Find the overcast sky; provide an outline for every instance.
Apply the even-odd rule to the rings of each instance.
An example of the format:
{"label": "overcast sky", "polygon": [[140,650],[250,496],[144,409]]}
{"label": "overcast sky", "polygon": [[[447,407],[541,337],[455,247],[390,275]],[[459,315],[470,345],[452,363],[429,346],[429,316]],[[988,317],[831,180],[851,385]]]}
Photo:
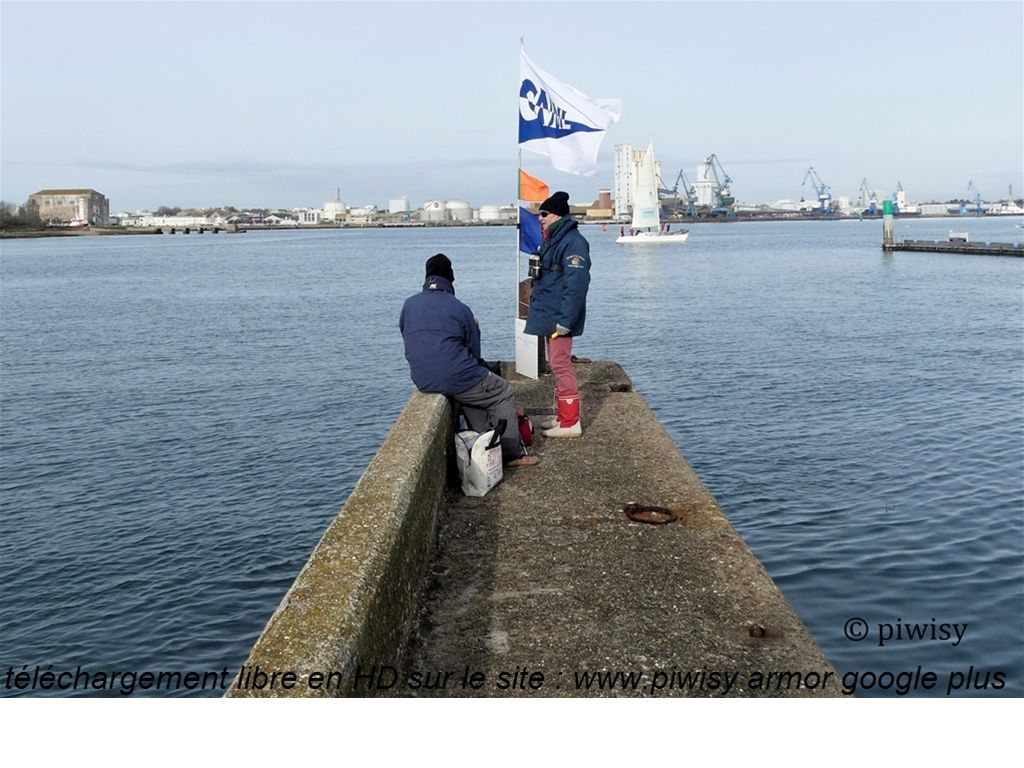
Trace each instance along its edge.
{"label": "overcast sky", "polygon": [[836,196],[856,197],[863,177],[885,197],[901,182],[912,202],[967,197],[971,180],[987,201],[1024,194],[1024,2],[754,2],[518,2],[514,3],[268,2],[0,3],[2,55],[0,102],[1,198],[18,204],[43,187],[93,187],[110,198],[112,212],[161,206],[316,207],[340,194],[347,204],[387,206],[388,198],[408,195],[416,207],[428,199],[466,199],[474,205],[511,202],[516,194],[519,39],[535,64],[593,97],[622,98],[624,115],[603,140],[598,177],[577,177],[552,170],[541,156],[523,153],[523,167],[584,202],[611,185],[614,144],[644,145],[651,139],[670,183],[682,167],[692,182],[705,156],[717,153],[740,203],[815,196],[802,182],[811,165]]}

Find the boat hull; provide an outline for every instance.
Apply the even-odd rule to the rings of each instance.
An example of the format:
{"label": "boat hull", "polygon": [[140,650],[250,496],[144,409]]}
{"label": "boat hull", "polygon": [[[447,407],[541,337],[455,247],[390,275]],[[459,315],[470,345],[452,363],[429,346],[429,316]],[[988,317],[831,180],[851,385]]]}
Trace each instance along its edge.
{"label": "boat hull", "polygon": [[642,233],[631,235],[622,235],[616,238],[616,243],[631,244],[652,244],[681,243],[686,241],[689,236],[689,232],[666,233]]}

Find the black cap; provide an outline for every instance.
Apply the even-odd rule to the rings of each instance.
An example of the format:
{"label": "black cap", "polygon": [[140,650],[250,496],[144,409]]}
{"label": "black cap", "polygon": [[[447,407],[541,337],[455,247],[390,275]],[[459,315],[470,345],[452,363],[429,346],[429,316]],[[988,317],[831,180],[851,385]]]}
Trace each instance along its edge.
{"label": "black cap", "polygon": [[438,253],[427,260],[426,265],[426,277],[437,276],[447,278],[450,282],[454,282],[454,274],[451,263],[448,257],[442,253]]}
{"label": "black cap", "polygon": [[539,211],[555,214],[559,216],[564,216],[569,215],[570,211],[569,202],[569,194],[563,191],[557,191],[540,205]]}

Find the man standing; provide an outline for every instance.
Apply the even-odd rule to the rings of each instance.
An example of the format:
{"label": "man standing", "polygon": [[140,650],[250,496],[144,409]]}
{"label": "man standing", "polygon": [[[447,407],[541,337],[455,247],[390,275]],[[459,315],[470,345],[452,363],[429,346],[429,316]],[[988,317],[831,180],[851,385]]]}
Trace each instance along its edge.
{"label": "man standing", "polygon": [[517,467],[536,465],[540,458],[527,455],[518,424],[514,394],[508,381],[486,368],[480,355],[480,332],[478,324],[470,308],[456,298],[453,286],[454,274],[449,258],[440,252],[426,261],[426,278],[422,292],[409,297],[404,303],[399,322],[412,379],[419,391],[443,394],[450,397],[460,405],[471,429],[482,432],[492,429],[504,418],[506,425],[501,438],[502,454],[506,466]]}
{"label": "man standing", "polygon": [[572,339],[583,334],[591,264],[588,242],[579,231],[577,222],[571,218],[567,192],[558,191],[540,205],[540,213],[544,242],[540,249],[541,260],[539,277],[535,276],[525,333],[546,337],[548,360],[554,374],[557,403],[557,416],[541,426],[548,426],[543,433],[549,437],[572,438],[581,436],[580,405],[577,381],[572,365]]}

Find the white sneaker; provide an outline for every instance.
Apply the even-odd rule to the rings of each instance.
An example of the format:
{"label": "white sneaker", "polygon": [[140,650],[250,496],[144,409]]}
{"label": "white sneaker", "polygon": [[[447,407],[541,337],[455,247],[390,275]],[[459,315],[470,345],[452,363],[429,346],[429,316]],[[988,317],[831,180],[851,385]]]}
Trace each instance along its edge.
{"label": "white sneaker", "polygon": [[535,426],[540,429],[550,429],[558,426],[558,420],[556,416],[545,416],[543,417],[538,417],[534,422]]}
{"label": "white sneaker", "polygon": [[570,427],[564,427],[556,426],[553,428],[546,429],[542,432],[546,437],[563,438],[576,438],[582,436],[582,430],[580,421],[578,421]]}

